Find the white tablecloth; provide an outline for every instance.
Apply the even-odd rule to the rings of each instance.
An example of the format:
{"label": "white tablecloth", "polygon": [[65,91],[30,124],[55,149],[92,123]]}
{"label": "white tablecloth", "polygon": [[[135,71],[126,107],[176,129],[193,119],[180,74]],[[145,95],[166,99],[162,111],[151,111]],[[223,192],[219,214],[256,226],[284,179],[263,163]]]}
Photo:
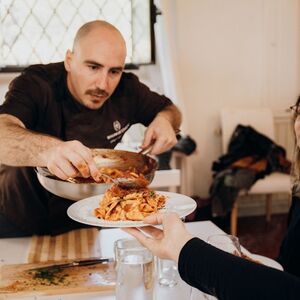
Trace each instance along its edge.
{"label": "white tablecloth", "polygon": [[[30,241],[30,237],[26,238],[18,238],[0,239],[0,264],[12,264],[25,263],[28,255]],[[128,234],[119,229],[104,229],[99,232],[101,255],[105,257],[110,257],[114,256],[113,251],[113,243],[118,239],[128,237]],[[181,280],[180,280],[179,284],[172,288],[157,287],[156,292],[156,299],[159,300],[163,299],[182,300],[186,300],[190,299],[191,288]],[[83,294],[78,294],[55,296],[42,296],[15,298],[11,297],[7,298],[0,295],[0,300],[5,299],[16,299],[37,300],[41,299],[54,300],[67,300],[65,299],[74,300],[111,300],[116,299],[114,295],[101,295],[93,293],[87,293]],[[205,221],[201,222],[186,223],[187,228],[191,234],[204,240],[210,235],[224,232],[210,221]],[[208,299],[197,294],[197,297],[192,299]]]}

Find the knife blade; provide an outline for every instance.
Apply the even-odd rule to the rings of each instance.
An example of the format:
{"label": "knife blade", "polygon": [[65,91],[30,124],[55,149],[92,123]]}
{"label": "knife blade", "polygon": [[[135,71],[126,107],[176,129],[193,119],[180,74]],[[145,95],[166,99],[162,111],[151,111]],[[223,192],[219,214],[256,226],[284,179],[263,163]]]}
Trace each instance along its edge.
{"label": "knife blade", "polygon": [[103,264],[115,261],[114,260],[114,258],[98,258],[94,259],[90,259],[76,260],[66,263],[58,264],[52,264],[47,266],[29,269],[28,268],[27,272],[42,272],[54,270],[58,270],[72,267],[85,266],[89,265],[102,264]]}

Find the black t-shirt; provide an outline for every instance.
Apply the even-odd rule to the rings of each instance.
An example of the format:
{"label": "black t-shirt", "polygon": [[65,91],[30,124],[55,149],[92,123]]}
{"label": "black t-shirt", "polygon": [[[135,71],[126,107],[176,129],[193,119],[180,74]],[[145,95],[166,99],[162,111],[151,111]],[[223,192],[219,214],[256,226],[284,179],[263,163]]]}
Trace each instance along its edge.
{"label": "black t-shirt", "polygon": [[[0,113],[13,115],[22,121],[27,129],[54,136],[66,141],[71,140],[79,140],[85,145],[92,148],[114,148],[132,124],[141,123],[147,127],[159,111],[172,103],[167,97],[157,94],[141,83],[133,73],[123,73],[119,84],[113,94],[99,110],[92,110],[87,108],[74,99],[68,90],[66,82],[67,75],[63,63],[54,63],[46,65],[34,65],[24,70],[21,75],[16,78],[11,82],[3,104],[0,108]],[[66,217],[66,209],[73,202],[59,198],[48,192],[39,184],[33,168],[27,167],[13,167],[2,165],[0,171],[0,214],[4,215],[22,230],[29,233],[51,233],[58,232],[63,228],[80,226]]]}
{"label": "black t-shirt", "polygon": [[178,265],[180,275],[186,282],[202,291],[215,296],[220,300],[254,300],[283,300],[293,300],[300,299],[300,280],[296,277],[284,272],[249,261],[220,250],[212,246],[197,238],[193,238],[185,244],[180,253]]}

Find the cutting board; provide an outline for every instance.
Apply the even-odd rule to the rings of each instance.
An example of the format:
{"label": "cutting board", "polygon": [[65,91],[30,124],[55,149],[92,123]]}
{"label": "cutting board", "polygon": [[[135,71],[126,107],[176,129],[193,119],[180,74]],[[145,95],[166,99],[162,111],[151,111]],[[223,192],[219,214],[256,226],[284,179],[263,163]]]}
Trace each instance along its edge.
{"label": "cutting board", "polygon": [[48,276],[48,279],[34,278],[34,274],[29,274],[27,270],[48,265],[54,263],[62,263],[78,259],[86,259],[96,257],[101,257],[99,237],[101,231],[96,228],[85,228],[76,230],[55,236],[32,236],[30,244],[26,264],[4,265],[0,266],[0,299],[12,296],[27,296],[65,294],[93,292],[111,293],[114,292],[114,284],[109,284],[108,280],[113,281],[115,274],[113,263],[68,268],[58,273],[54,274],[52,278]]}
{"label": "cutting board", "polygon": [[[42,273],[31,272],[27,270],[34,268],[49,265],[49,261],[48,263],[37,263],[8,265],[2,265],[0,268],[0,300],[2,295],[6,297],[13,296],[30,296],[45,295],[66,294],[92,292],[113,293],[115,287],[113,282],[115,277],[114,264],[112,263],[75,267],[58,270],[52,274],[48,272],[45,277]],[[65,260],[60,262],[62,263],[70,260]]]}
{"label": "cutting board", "polygon": [[54,236],[45,235],[43,236],[33,236],[31,240],[27,260],[28,263],[44,262],[56,260],[57,261],[68,259],[83,259],[93,257],[101,256],[100,247],[99,237],[100,231],[96,228],[83,228],[81,229],[73,230],[66,233]]}

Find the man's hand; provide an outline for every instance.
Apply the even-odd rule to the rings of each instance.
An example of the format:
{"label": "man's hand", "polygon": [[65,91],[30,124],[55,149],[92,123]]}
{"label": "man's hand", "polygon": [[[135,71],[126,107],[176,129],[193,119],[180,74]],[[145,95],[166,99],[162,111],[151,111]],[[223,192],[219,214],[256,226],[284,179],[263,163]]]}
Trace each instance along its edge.
{"label": "man's hand", "polygon": [[173,104],[168,106],[158,113],[145,132],[144,140],[141,148],[144,149],[152,144],[154,145],[151,151],[151,154],[156,155],[166,151],[176,144],[177,141],[176,136],[176,130],[179,129],[181,122],[181,114],[177,107]]}
{"label": "man's hand", "polygon": [[177,141],[175,132],[169,121],[165,117],[157,116],[149,126],[145,132],[144,140],[141,148],[144,149],[153,143],[153,147],[150,154],[156,155],[166,151],[176,144]]}
{"label": "man's hand", "polygon": [[62,142],[58,145],[50,148],[41,154],[49,171],[58,177],[64,180],[71,177],[81,176],[87,178],[91,176],[97,181],[98,175],[98,170],[96,165],[93,159],[91,149],[85,146],[81,142],[73,140],[73,141]]}
{"label": "man's hand", "polygon": [[[139,240],[139,242],[147,248],[157,256],[164,259],[169,259],[173,260],[178,261],[179,255],[182,248],[193,236],[187,231],[183,223],[180,219],[176,213],[168,213],[162,214],[158,213],[158,214],[148,216],[142,221],[147,224],[157,225],[162,224],[163,226],[163,230],[157,228],[152,226],[149,226],[137,228],[124,228],[123,230],[132,235]],[[143,234],[146,233],[147,235]]]}

